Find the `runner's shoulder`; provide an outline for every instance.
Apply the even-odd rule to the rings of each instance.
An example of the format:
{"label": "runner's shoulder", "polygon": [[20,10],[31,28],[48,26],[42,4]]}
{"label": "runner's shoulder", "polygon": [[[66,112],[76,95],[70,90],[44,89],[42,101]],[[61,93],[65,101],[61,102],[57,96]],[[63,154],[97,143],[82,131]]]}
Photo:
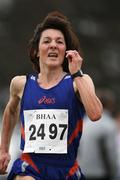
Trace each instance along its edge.
{"label": "runner's shoulder", "polygon": [[26,76],[24,75],[20,75],[22,76],[16,76],[12,78],[10,86],[10,89],[13,93],[18,94],[20,95],[23,91],[26,81]]}

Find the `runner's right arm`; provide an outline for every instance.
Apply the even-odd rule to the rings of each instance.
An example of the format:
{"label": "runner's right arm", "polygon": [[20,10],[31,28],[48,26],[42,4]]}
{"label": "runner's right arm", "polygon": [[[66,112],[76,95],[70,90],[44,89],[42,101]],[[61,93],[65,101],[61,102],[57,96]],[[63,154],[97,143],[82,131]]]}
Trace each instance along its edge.
{"label": "runner's right arm", "polygon": [[25,76],[17,76],[13,78],[10,85],[10,97],[3,114],[2,128],[1,135],[0,153],[0,174],[4,174],[7,168],[8,164],[10,160],[9,148],[12,135],[14,128],[19,118],[20,104],[20,100],[22,95],[23,89],[25,82]]}

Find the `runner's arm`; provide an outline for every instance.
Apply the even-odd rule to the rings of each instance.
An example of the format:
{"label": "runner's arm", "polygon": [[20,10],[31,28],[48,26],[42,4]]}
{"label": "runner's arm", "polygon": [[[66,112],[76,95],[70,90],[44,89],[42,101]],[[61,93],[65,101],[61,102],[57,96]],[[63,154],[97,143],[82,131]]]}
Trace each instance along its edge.
{"label": "runner's arm", "polygon": [[10,97],[3,114],[2,127],[1,136],[0,153],[0,172],[1,174],[4,173],[7,167],[10,160],[9,149],[11,139],[14,128],[17,122],[19,117],[20,103],[20,97],[22,86],[21,80],[22,80],[20,76],[16,76],[16,77],[12,79],[10,86]]}
{"label": "runner's arm", "polygon": [[95,121],[101,118],[102,113],[103,109],[102,105],[100,101],[96,95],[94,85],[92,79],[87,75],[85,74],[81,77],[76,77],[74,80],[74,85],[75,85],[77,90],[78,90],[80,97],[81,100],[85,108],[87,114],[89,118],[93,121]]}

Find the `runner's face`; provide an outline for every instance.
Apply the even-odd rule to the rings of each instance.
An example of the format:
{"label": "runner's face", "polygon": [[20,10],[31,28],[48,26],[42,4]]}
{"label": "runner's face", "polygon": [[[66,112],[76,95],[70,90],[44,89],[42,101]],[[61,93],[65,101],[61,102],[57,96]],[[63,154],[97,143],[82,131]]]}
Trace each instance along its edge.
{"label": "runner's face", "polygon": [[45,66],[50,67],[52,68],[61,66],[64,60],[66,48],[66,45],[63,33],[59,30],[53,29],[47,29],[42,32],[39,44],[39,48],[38,55],[40,59],[40,65],[47,65]]}

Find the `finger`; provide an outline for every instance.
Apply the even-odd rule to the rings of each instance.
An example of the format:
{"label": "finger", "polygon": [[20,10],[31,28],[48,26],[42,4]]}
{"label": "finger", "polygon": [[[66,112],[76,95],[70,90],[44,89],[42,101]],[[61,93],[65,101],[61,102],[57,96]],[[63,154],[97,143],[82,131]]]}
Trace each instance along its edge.
{"label": "finger", "polygon": [[2,165],[0,169],[0,174],[6,174],[6,172],[7,166]]}
{"label": "finger", "polygon": [[8,166],[10,159],[6,159],[4,162],[3,166],[6,167]]}
{"label": "finger", "polygon": [[7,166],[11,159],[11,157],[8,153],[5,159],[4,164],[6,166]]}
{"label": "finger", "polygon": [[0,168],[0,172],[1,174],[5,173],[8,166],[9,160],[5,160],[5,161],[1,163]]}
{"label": "finger", "polygon": [[73,50],[68,50],[70,51],[66,51],[66,54],[72,53],[76,52]]}
{"label": "finger", "polygon": [[4,164],[4,159],[1,159],[0,162],[0,170],[3,168]]}
{"label": "finger", "polygon": [[76,57],[80,57],[81,60],[82,58],[80,54],[77,50],[75,50],[70,53],[73,53]]}
{"label": "finger", "polygon": [[72,51],[73,52],[69,52],[66,54],[66,58],[70,59],[76,56],[74,52]]}
{"label": "finger", "polygon": [[80,56],[78,52],[75,50],[69,50],[71,51],[66,51],[66,57],[73,56],[71,57],[75,57]]}
{"label": "finger", "polygon": [[71,53],[75,54],[79,54],[77,50],[69,50],[65,52],[67,53],[65,54]]}
{"label": "finger", "polygon": [[77,52],[79,51],[74,50],[73,54],[74,53],[76,55],[80,54]]}

